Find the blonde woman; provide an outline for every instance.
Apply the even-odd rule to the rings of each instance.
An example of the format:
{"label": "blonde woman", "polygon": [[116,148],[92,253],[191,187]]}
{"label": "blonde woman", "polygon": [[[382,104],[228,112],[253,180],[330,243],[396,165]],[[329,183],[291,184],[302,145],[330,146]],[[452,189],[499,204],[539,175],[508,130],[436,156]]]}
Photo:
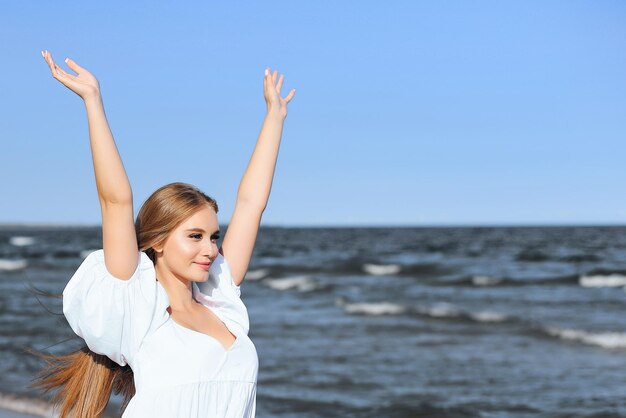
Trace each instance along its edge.
{"label": "blonde woman", "polygon": [[57,389],[55,399],[61,416],[98,417],[103,413],[112,392],[124,394],[123,417],[251,417],[255,416],[258,361],[255,346],[248,336],[249,324],[247,309],[240,297],[240,287],[249,265],[261,218],[268,201],[288,104],[296,92],[292,89],[284,99],[280,94],[284,76],[265,70],[264,89],[267,112],[253,153],[239,186],[235,208],[221,247],[216,247],[220,232],[217,217],[218,207],[215,201],[192,185],[181,183],[168,184],[155,191],[146,201],[133,222],[133,199],[130,184],[107,122],[98,80],[89,72],[68,58],[65,62],[76,75],[67,72],[57,65],[48,51],[41,51],[53,77],[83,99],[87,113],[91,148],[102,218],[103,249],[93,252],[83,262],[63,290],[63,311],[73,331],[85,340],[86,346],[66,356],[46,356],[47,366],[35,384],[47,391]]}

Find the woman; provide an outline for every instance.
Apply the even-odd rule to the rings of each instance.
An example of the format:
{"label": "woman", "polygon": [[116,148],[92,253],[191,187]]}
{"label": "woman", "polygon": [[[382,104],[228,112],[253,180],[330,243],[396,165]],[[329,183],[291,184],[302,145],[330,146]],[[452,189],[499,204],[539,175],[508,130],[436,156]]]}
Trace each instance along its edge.
{"label": "woman", "polygon": [[193,186],[180,182],[161,187],[146,200],[134,223],[131,188],[106,119],[97,78],[68,58],[65,63],[78,75],[68,74],[54,62],[49,52],[42,51],[53,77],[83,99],[87,111],[91,149],[102,216],[103,248],[92,253],[84,260],[63,291],[63,311],[74,332],[85,340],[87,346],[67,356],[46,356],[48,364],[36,385],[46,390],[59,389],[56,398],[61,416],[96,417],[102,414],[112,391],[125,395],[123,417],[251,417],[255,416],[258,358],[254,343],[248,338],[249,320],[247,310],[240,297],[240,286],[248,268],[262,215],[268,200],[288,104],[295,94],[293,89],[284,99],[279,95],[284,77],[265,69],[264,88],[267,112],[257,143],[238,190],[236,205],[221,248],[217,248],[219,233],[217,202]]}

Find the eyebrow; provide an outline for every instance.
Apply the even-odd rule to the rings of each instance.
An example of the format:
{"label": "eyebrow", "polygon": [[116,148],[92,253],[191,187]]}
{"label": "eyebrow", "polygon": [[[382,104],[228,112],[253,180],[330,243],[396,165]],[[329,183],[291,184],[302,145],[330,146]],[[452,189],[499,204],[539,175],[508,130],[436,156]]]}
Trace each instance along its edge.
{"label": "eyebrow", "polygon": [[[206,231],[201,228],[191,228],[186,230],[187,231],[194,231],[199,232],[206,233]],[[214,232],[213,233],[212,235],[218,234],[220,233],[219,229]]]}

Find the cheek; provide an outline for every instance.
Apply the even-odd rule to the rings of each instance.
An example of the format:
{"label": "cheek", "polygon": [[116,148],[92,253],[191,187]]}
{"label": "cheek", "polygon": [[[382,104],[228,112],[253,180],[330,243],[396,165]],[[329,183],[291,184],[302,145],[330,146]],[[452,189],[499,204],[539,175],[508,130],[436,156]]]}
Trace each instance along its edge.
{"label": "cheek", "polygon": [[178,238],[170,242],[169,248],[169,255],[173,256],[175,259],[169,260],[175,264],[187,261],[186,258],[194,256],[195,247],[192,240],[186,240],[183,238]]}

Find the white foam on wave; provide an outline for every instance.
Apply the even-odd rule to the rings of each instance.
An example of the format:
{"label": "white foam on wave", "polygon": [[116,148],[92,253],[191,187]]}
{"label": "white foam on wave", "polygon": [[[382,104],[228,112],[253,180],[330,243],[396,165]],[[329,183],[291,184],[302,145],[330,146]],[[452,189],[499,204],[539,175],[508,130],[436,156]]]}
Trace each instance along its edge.
{"label": "white foam on wave", "polygon": [[472,281],[473,285],[480,286],[493,286],[499,284],[501,281],[501,279],[488,276],[487,276],[477,275],[479,276],[474,276],[472,277]]}
{"label": "white foam on wave", "polygon": [[[42,400],[34,398],[20,398],[13,395],[5,394],[0,393],[0,408],[1,408],[19,413],[27,414],[40,417],[56,417],[58,416],[51,405]],[[1,411],[0,415],[2,415]]]}
{"label": "white foam on wave", "polygon": [[347,303],[343,304],[345,313],[354,314],[377,315],[388,315],[399,314],[405,312],[405,307],[401,305],[393,303],[385,302],[379,302],[377,303]]}
{"label": "white foam on wave", "polygon": [[371,275],[391,275],[396,274],[401,271],[401,266],[397,264],[387,264],[383,265],[373,264],[366,264],[362,265],[363,271]]}
{"label": "white foam on wave", "polygon": [[489,311],[470,312],[462,310],[448,303],[438,303],[430,307],[417,307],[416,310],[420,313],[435,318],[468,318],[477,322],[494,323],[503,322],[509,319],[507,315]]}
{"label": "white foam on wave", "polygon": [[251,270],[246,273],[245,278],[245,279],[250,280],[259,280],[267,276],[270,270],[266,269],[257,269],[255,270]]}
{"label": "white foam on wave", "polygon": [[98,249],[87,249],[80,252],[80,257],[84,259],[88,256],[88,255],[97,250]]}
{"label": "white foam on wave", "polygon": [[295,276],[291,277],[275,279],[269,279],[262,282],[273,289],[278,290],[284,290],[295,289],[301,292],[305,292],[314,290],[319,287],[311,277],[307,276]]}
{"label": "white foam on wave", "polygon": [[432,317],[439,318],[443,317],[445,318],[456,317],[460,316],[460,312],[457,308],[452,305],[445,303],[439,303],[429,307],[420,307],[416,308],[418,312]]}
{"label": "white foam on wave", "polygon": [[579,278],[579,284],[583,287],[593,288],[608,287],[621,287],[626,286],[626,276],[618,274],[611,274],[609,275],[598,275],[588,276],[584,275]]}
{"label": "white foam on wave", "polygon": [[20,270],[26,268],[28,264],[26,260],[20,259],[16,260],[6,259],[0,259],[0,270],[5,271],[13,271]]}
{"label": "white foam on wave", "polygon": [[494,312],[486,311],[480,312],[473,312],[468,314],[470,318],[479,322],[494,322],[494,323],[507,321],[508,317],[505,315]]}
{"label": "white foam on wave", "polygon": [[[450,304],[446,303],[438,303],[430,307],[418,307],[414,309],[420,313],[435,318],[469,318],[478,322],[494,323],[503,322],[509,319],[506,315],[494,312],[487,311],[471,312],[465,312]],[[342,297],[335,298],[335,305],[343,307],[345,312],[351,314],[382,315],[394,315],[406,313],[407,309],[404,305],[388,302],[364,303],[349,303],[346,298]]]}
{"label": "white foam on wave", "polygon": [[580,330],[570,329],[564,329],[552,327],[545,329],[548,334],[552,336],[567,340],[580,342],[585,344],[598,346],[603,348],[612,349],[626,349],[626,333],[611,332],[597,333],[592,333]]}
{"label": "white foam on wave", "polygon": [[9,243],[12,245],[17,246],[26,246],[34,244],[35,240],[33,237],[21,236],[14,236],[9,239]]}

